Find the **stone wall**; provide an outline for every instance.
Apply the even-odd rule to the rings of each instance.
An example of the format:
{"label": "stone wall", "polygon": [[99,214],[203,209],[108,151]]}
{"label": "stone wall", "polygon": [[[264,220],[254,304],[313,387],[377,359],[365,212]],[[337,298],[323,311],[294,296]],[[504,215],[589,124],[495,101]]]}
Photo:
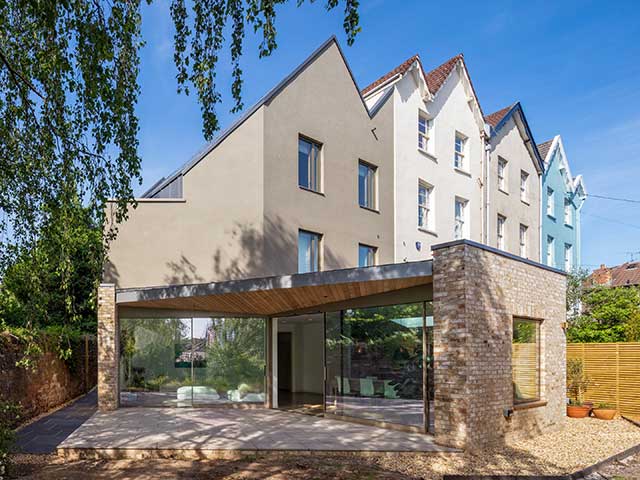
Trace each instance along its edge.
{"label": "stone wall", "polygon": [[44,354],[38,358],[35,370],[16,366],[16,362],[23,357],[24,344],[7,335],[0,335],[0,397],[5,400],[21,404],[21,422],[46,412],[90,390],[96,383],[96,345],[95,338],[88,338],[86,345],[84,339],[72,342],[72,356],[68,361],[61,360],[55,350],[44,345]]}
{"label": "stone wall", "polygon": [[[466,240],[434,247],[434,324],[435,424],[436,441],[444,444],[473,449],[547,431],[562,423],[565,412],[565,356],[566,344],[564,331],[566,278],[562,273]],[[518,406],[514,406],[511,364],[511,353],[513,317],[525,317],[541,320],[540,336],[541,402]]]}
{"label": "stone wall", "polygon": [[115,410],[118,406],[119,391],[118,380],[118,356],[119,352],[118,339],[118,329],[115,299],[115,284],[100,284],[98,292],[98,406],[101,411]]}

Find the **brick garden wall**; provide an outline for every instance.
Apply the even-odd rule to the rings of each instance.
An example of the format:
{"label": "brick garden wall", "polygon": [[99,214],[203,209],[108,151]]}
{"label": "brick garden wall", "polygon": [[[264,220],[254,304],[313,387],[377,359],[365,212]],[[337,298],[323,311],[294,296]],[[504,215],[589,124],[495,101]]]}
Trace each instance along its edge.
{"label": "brick garden wall", "polygon": [[66,361],[60,359],[55,351],[45,348],[43,356],[39,358],[36,369],[32,370],[16,366],[16,362],[22,358],[24,344],[7,335],[0,335],[0,397],[8,401],[22,404],[21,421],[34,417],[68,401],[88,391],[96,385],[97,372],[96,355],[96,343],[95,338],[90,338],[88,344],[88,362],[85,362],[85,341],[74,342],[72,346],[72,358]]}
{"label": "brick garden wall", "polygon": [[[473,449],[551,430],[562,423],[565,413],[565,357],[566,343],[564,331],[566,277],[562,274],[476,246],[467,242],[434,250],[434,324],[435,424],[436,440],[441,443]],[[514,409],[511,361],[512,345],[512,325],[514,316],[541,319],[541,396],[544,404],[532,408],[515,410],[511,418],[504,417],[505,410]]]}

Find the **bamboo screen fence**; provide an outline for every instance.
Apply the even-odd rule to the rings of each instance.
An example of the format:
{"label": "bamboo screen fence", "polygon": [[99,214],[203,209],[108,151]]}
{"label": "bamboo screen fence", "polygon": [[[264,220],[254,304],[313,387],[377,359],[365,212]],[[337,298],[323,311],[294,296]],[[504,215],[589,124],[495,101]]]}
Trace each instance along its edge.
{"label": "bamboo screen fence", "polygon": [[603,402],[615,405],[621,414],[640,418],[640,343],[587,343],[585,344],[567,344],[567,359],[576,358],[582,359],[585,371],[590,380],[585,399],[595,403]]}

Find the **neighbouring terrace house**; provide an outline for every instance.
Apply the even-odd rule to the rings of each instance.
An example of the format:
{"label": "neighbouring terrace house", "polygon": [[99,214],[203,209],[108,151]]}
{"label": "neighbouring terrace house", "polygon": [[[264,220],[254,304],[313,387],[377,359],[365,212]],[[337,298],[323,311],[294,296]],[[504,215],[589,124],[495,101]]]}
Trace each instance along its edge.
{"label": "neighbouring terrace house", "polygon": [[362,90],[366,103],[371,107],[387,99],[394,106],[393,131],[396,185],[395,192],[395,262],[431,259],[431,246],[456,239],[465,238],[484,243],[485,232],[482,181],[485,164],[485,142],[488,135],[481,110],[462,55],[457,55],[429,72],[425,72],[420,57],[416,54]]}
{"label": "neighbouring terrace house", "polygon": [[521,104],[517,102],[512,105],[487,116],[485,121],[491,126],[490,151],[486,181],[487,239],[486,243],[524,258],[540,262],[541,211],[540,206],[541,177],[543,170],[543,161],[538,151]]}
{"label": "neighbouring terrace house", "polygon": [[581,266],[581,210],[584,204],[587,194],[582,175],[572,176],[567,156],[563,144],[561,136],[557,135],[553,139],[538,145],[539,150],[544,161],[544,173],[542,177],[542,236],[541,243],[544,254],[544,263],[550,266],[562,269],[568,272]]}
{"label": "neighbouring terrace house", "polygon": [[393,105],[388,94],[367,107],[337,41],[333,37],[184,167],[150,189],[119,228],[98,294],[99,370],[99,407],[103,412],[128,407],[268,408],[299,411],[433,436],[439,444],[474,449],[515,436],[527,436],[551,429],[563,420],[565,408],[565,277],[563,272],[468,239],[429,245],[430,258],[398,263],[394,249],[396,209]]}

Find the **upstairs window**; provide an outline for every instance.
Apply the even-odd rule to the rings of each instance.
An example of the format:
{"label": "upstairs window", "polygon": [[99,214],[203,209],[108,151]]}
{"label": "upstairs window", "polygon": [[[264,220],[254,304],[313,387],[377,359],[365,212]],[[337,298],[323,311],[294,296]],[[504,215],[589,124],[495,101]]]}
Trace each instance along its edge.
{"label": "upstairs window", "polygon": [[520,180],[520,200],[526,203],[528,202],[528,181],[529,175],[526,171],[521,171]]}
{"label": "upstairs window", "polygon": [[467,138],[460,133],[456,133],[455,137],[454,152],[454,167],[461,170],[467,170],[466,153],[466,148]]}
{"label": "upstairs window", "polygon": [[571,226],[573,221],[572,214],[572,206],[571,202],[567,199],[565,199],[564,204],[564,223],[567,225]]}
{"label": "upstairs window", "polygon": [[303,137],[299,137],[298,146],[299,144],[298,165],[298,178],[299,186],[316,192],[320,192],[321,185],[320,178],[320,155],[321,145]]}
{"label": "upstairs window", "polygon": [[468,202],[465,200],[458,198],[455,199],[454,216],[454,239],[461,239],[465,237],[467,228],[467,224],[466,213]]}
{"label": "upstairs window", "polygon": [[432,149],[431,146],[432,142],[431,138],[431,134],[433,125],[433,120],[428,118],[425,114],[419,112],[418,121],[418,148],[423,151],[430,153]]}
{"label": "upstairs window", "polygon": [[375,210],[377,208],[376,201],[376,178],[377,168],[374,166],[360,160],[359,165],[358,191],[359,189],[359,206]]}
{"label": "upstairs window", "polygon": [[305,273],[320,271],[321,261],[320,250],[322,235],[317,233],[303,230],[299,230],[298,241],[298,273]]}
{"label": "upstairs window", "polygon": [[507,192],[506,169],[507,171],[507,160],[499,157],[498,162],[498,186],[501,191]]}
{"label": "upstairs window", "polygon": [[527,238],[528,228],[526,225],[520,224],[519,231],[519,255],[524,258],[527,258]]}
{"label": "upstairs window", "polygon": [[554,261],[555,254],[554,256],[555,243],[554,238],[551,236],[547,236],[547,240],[546,245],[547,249],[546,250],[547,265],[550,266],[554,266],[555,262]]}
{"label": "upstairs window", "polygon": [[573,249],[571,244],[565,243],[564,248],[564,267],[565,271],[569,272],[572,270],[573,264]]}
{"label": "upstairs window", "polygon": [[497,248],[504,250],[505,248],[505,237],[504,239],[505,231],[506,218],[502,215],[498,214],[497,219]]}
{"label": "upstairs window", "polygon": [[423,229],[434,230],[433,219],[432,199],[433,187],[424,182],[420,181],[418,185],[418,227]]}
{"label": "upstairs window", "polygon": [[363,244],[359,244],[359,267],[367,267],[374,266],[376,263],[377,248]]}
{"label": "upstairs window", "polygon": [[546,211],[547,215],[552,216],[550,217],[555,217],[555,194],[553,189],[549,187],[547,189],[547,198]]}

